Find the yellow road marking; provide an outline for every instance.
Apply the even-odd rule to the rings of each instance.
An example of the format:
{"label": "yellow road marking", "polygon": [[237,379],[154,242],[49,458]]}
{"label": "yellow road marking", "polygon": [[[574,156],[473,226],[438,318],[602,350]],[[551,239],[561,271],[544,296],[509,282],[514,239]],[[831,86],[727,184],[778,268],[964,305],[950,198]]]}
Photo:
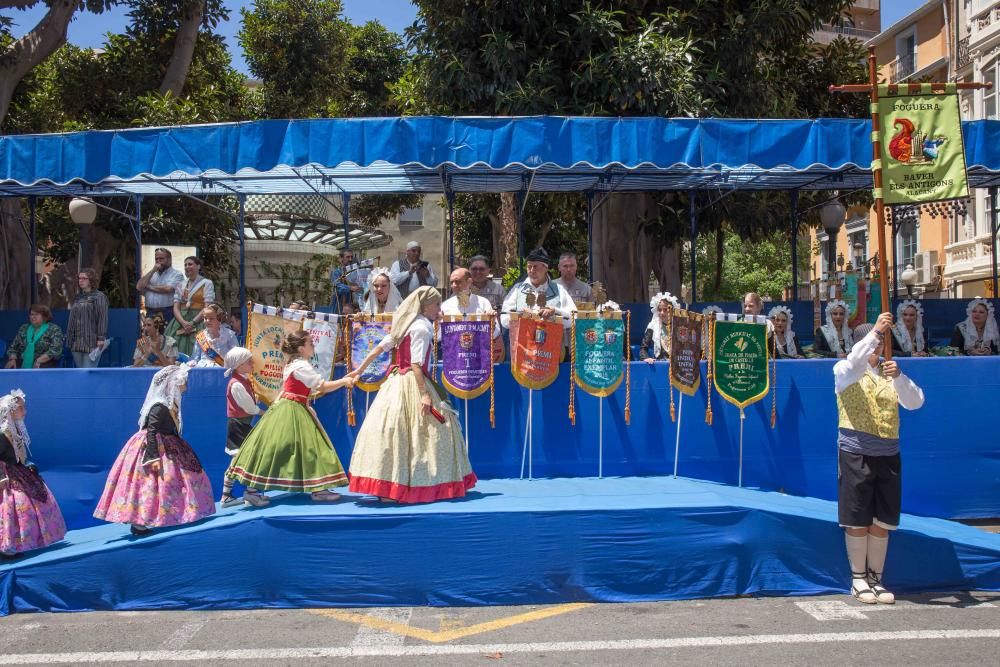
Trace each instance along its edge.
{"label": "yellow road marking", "polygon": [[550,606],[545,608],[481,623],[466,627],[454,627],[454,621],[442,622],[442,627],[449,628],[437,631],[427,630],[359,613],[336,609],[322,609],[310,610],[312,613],[329,617],[345,622],[359,624],[372,628],[435,643],[447,642],[475,635],[498,630],[520,624],[544,619],[592,606],[592,603],[570,603],[561,605]]}

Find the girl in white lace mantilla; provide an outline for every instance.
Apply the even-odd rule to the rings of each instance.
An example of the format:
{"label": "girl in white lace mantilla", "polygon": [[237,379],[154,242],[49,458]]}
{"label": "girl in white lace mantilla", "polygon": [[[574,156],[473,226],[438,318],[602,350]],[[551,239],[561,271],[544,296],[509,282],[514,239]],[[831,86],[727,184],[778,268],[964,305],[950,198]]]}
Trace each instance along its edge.
{"label": "girl in white lace mantilla", "polygon": [[897,306],[896,315],[896,321],[892,329],[892,340],[893,352],[894,356],[929,356],[928,350],[927,337],[923,322],[923,308],[919,301],[911,299],[906,299]]}
{"label": "girl in white lace mantilla", "polygon": [[676,310],[680,308],[679,300],[669,292],[662,292],[655,295],[650,301],[650,306],[652,317],[645,330],[640,349],[640,358],[648,363],[669,358],[670,343],[667,339],[667,318],[672,309]]}
{"label": "girl in white lace mantilla", "polygon": [[955,326],[950,345],[959,350],[959,354],[976,356],[993,355],[998,354],[998,345],[1000,345],[1000,336],[992,302],[986,299],[977,297],[971,300],[967,307],[967,318]]}
{"label": "girl in white lace mantilla", "polygon": [[847,304],[842,300],[836,299],[828,302],[825,311],[827,322],[816,331],[814,346],[814,351],[822,356],[836,358],[844,358],[855,343],[847,319]]}

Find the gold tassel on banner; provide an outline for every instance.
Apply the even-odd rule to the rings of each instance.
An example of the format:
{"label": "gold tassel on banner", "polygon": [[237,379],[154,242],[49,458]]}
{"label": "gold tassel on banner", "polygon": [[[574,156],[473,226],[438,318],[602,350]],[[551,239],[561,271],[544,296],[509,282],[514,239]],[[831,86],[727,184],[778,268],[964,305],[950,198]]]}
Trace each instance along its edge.
{"label": "gold tassel on banner", "polygon": [[490,385],[490,399],[489,416],[491,429],[495,427],[495,402],[494,379],[494,373],[495,365],[492,358],[492,338],[496,323],[495,315],[490,315],[490,334],[491,338],[490,363],[490,377],[489,381]]}
{"label": "gold tassel on banner", "polygon": [[[774,429],[776,426],[776,356],[772,356],[770,360],[771,362],[771,372],[772,394],[771,428]],[[768,348],[768,354],[770,357],[770,351]]]}
{"label": "gold tassel on banner", "polygon": [[[676,422],[676,418],[674,398],[671,378],[672,370],[672,362],[668,360],[668,383],[669,405],[669,413],[672,422]],[[667,338],[668,344],[672,346],[672,327],[673,307],[668,304]],[[669,358],[671,350],[668,349],[667,353]]]}
{"label": "gold tassel on banner", "polygon": [[626,365],[625,369],[626,377],[626,391],[624,415],[626,425],[630,425],[631,411],[630,403],[631,401],[630,384],[631,364],[630,331],[630,311],[626,310],[625,315],[626,358]]}
{"label": "gold tassel on banner", "polygon": [[[349,374],[352,369],[352,339],[353,335],[352,318],[348,315],[346,326],[347,330],[345,338],[346,351],[345,356],[345,368]],[[353,404],[353,398],[354,390],[352,386],[346,391],[347,403],[347,424],[352,427],[356,426],[356,415]]]}
{"label": "gold tassel on banner", "polygon": [[716,320],[714,317],[708,322],[708,339],[706,344],[710,353],[707,359],[707,405],[705,417],[706,424],[710,426],[713,424],[713,418],[711,402],[711,396],[713,379],[712,356],[714,352],[715,326]]}
{"label": "gold tassel on banner", "polygon": [[570,359],[571,367],[569,404],[568,414],[571,424],[575,426],[576,422],[575,401],[575,367],[576,345],[576,313],[574,310],[571,317]]}
{"label": "gold tassel on banner", "polygon": [[439,323],[436,319],[433,326],[434,330],[434,335],[432,341],[432,365],[430,371],[430,375],[432,382],[437,382],[436,371],[438,360],[437,347],[440,336]]}

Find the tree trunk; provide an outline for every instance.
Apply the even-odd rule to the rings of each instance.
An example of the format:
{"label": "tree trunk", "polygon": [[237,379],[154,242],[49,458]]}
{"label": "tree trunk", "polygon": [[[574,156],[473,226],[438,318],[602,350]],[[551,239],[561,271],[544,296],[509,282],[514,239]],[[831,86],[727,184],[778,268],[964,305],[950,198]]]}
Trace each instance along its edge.
{"label": "tree trunk", "polygon": [[594,211],[593,226],[594,280],[602,282],[610,298],[621,303],[646,302],[649,298],[649,275],[653,273],[663,289],[679,294],[680,279],[678,255],[675,247],[665,245],[660,238],[647,234],[645,223],[657,215],[656,203],[651,195],[640,193],[611,195]]}
{"label": "tree trunk", "polygon": [[160,95],[169,93],[175,98],[181,96],[193,57],[200,28],[204,17],[205,5],[205,0],[195,0],[188,3],[183,20],[175,35],[173,52],[164,77],[159,88]]}
{"label": "tree trunk", "polygon": [[29,223],[24,214],[21,199],[9,198],[0,201],[0,268],[0,310],[28,308],[31,300],[31,288],[30,279],[31,265],[30,240],[27,232]]}
{"label": "tree trunk", "polygon": [[724,245],[724,227],[721,221],[716,233],[716,248],[715,269],[714,296],[720,295],[723,275]]}
{"label": "tree trunk", "polygon": [[100,277],[107,259],[118,252],[121,241],[102,228],[96,225],[87,225],[80,228],[81,238],[81,251],[77,257],[55,267],[48,275],[44,285],[39,287],[39,301],[54,309],[67,308],[78,292],[77,275],[82,268],[94,268]]}
{"label": "tree trunk", "polygon": [[517,199],[515,193],[501,193],[500,198],[501,203],[500,217],[494,220],[493,240],[494,244],[493,262],[496,270],[504,272],[511,267],[516,265],[518,258]]}
{"label": "tree trunk", "polygon": [[66,42],[67,27],[77,8],[76,0],[54,0],[46,14],[32,30],[9,46],[0,58],[0,107],[0,126],[3,123],[16,87],[31,70],[46,59]]}

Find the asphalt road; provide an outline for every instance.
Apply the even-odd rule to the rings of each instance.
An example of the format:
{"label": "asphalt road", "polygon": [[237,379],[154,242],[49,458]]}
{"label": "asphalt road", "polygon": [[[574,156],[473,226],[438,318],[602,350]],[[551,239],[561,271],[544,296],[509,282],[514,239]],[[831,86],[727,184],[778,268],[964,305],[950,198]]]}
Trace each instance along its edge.
{"label": "asphalt road", "polygon": [[275,610],[206,612],[177,611],[53,614],[22,614],[0,619],[0,664],[163,664],[303,665],[336,662],[365,665],[520,664],[584,665],[757,664],[843,665],[848,663],[907,664],[993,664],[1000,651],[1000,593],[974,592],[902,596],[895,606],[868,607],[845,596],[798,598],[746,598],[631,604],[588,604],[520,607]]}

